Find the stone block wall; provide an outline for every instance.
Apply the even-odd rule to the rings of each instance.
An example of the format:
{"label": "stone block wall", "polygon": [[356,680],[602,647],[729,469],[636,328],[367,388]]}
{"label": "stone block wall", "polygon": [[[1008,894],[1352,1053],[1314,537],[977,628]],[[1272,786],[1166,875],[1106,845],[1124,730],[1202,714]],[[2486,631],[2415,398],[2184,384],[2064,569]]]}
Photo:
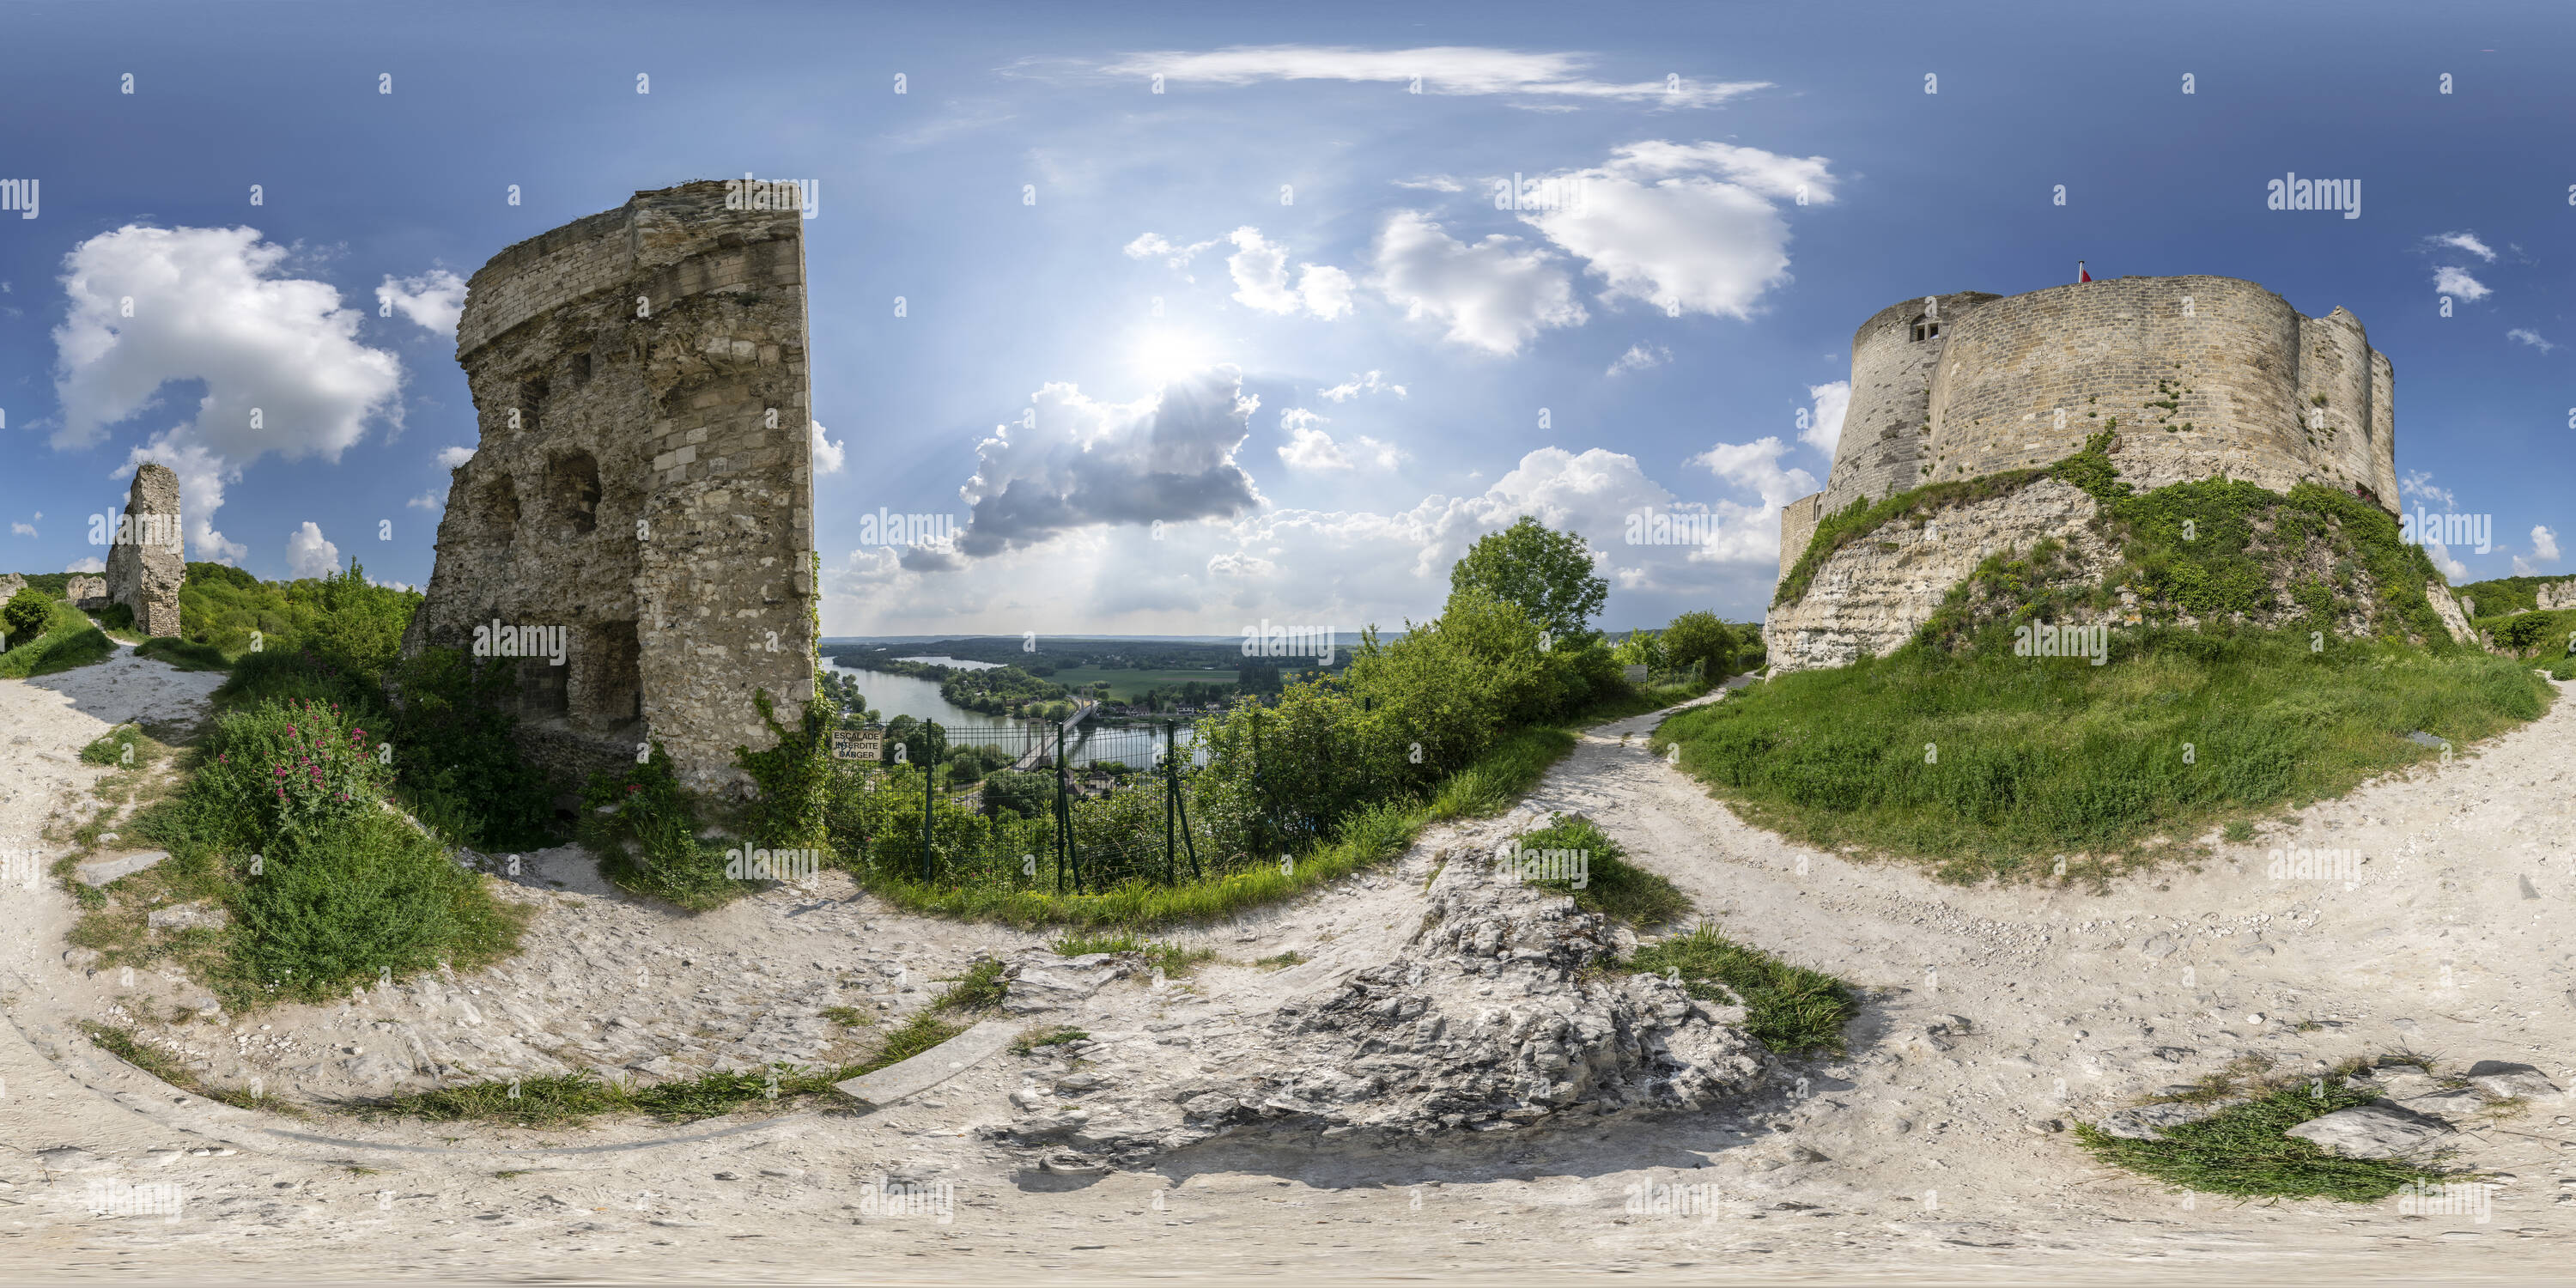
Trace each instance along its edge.
{"label": "stone block wall", "polygon": [[532,758],[573,776],[634,759],[637,744],[658,740],[691,790],[715,795],[745,787],[732,748],[770,746],[753,695],[766,690],[786,722],[813,692],[815,600],[802,218],[794,211],[728,210],[720,181],[639,193],[623,207],[577,221],[505,250],[473,276],[457,336],[482,432],[475,457],[455,470],[430,587],[405,646],[474,649],[477,626],[561,628],[561,657],[493,657],[518,672],[522,741]]}
{"label": "stone block wall", "polygon": [[1781,515],[1780,575],[1784,577],[1804,553],[1823,514],[1824,493],[1819,492],[1784,503]]}
{"label": "stone block wall", "polygon": [[[1861,496],[1878,500],[1929,481],[1924,469],[1933,429],[1932,386],[1953,333],[1978,307],[1998,297],[1977,291],[1912,299],[1884,308],[1861,325],[1853,339],[1852,391],[1820,509],[1822,513],[1837,513]],[[1796,553],[1788,553],[1787,562],[1794,565]]]}
{"label": "stone block wall", "polygon": [[[1853,397],[1820,508],[1832,514],[1862,495],[1877,499],[1931,482],[1959,480],[2061,460],[2117,419],[2122,477],[2142,489],[2227,475],[2281,491],[2307,480],[2355,491],[2395,511],[2393,371],[2351,314],[2339,308],[2311,319],[2257,284],[2217,276],[2124,277],[2000,297],[1971,292],[1939,297],[1937,335],[1922,297],[1873,314],[1854,336]],[[1796,561],[1784,517],[1782,565]]]}

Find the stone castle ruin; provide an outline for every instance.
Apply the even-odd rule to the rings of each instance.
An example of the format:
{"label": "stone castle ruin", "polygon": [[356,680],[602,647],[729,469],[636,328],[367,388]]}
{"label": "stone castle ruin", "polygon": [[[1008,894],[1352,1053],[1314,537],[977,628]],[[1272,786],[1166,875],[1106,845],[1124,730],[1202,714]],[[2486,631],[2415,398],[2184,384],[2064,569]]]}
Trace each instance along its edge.
{"label": "stone castle ruin", "polygon": [[[2134,277],[2067,285],[2004,298],[1976,291],[1910,299],[1877,312],[1854,333],[1850,402],[1825,490],[1789,503],[1781,516],[1780,573],[1794,568],[1824,517],[1915,488],[2052,463],[2082,451],[2088,437],[2118,423],[2113,459],[2125,481],[2141,489],[2226,476],[2282,492],[2303,481],[2340,488],[2396,512],[2392,367],[2344,308],[2311,319],[2262,286],[2220,276]],[[1985,555],[2055,535],[2086,557],[2092,498],[2063,482],[2044,480],[2010,494],[1945,510],[1937,525],[1894,524],[1836,553],[1797,602],[1774,606],[1764,628],[1772,659],[1784,669],[1848,663],[1864,652],[1883,655],[1906,640]]]}
{"label": "stone castle ruin", "polygon": [[[185,577],[179,485],[175,472],[165,465],[147,462],[138,467],[124,512],[112,532],[104,534],[109,546],[100,607],[119,603],[131,608],[135,630],[150,637],[175,636],[181,632],[179,593]],[[85,603],[77,589],[69,596],[77,603]]]}
{"label": "stone castle ruin", "polygon": [[653,192],[507,248],[472,276],[457,339],[481,430],[475,456],[454,471],[429,590],[404,642],[406,654],[451,647],[516,674],[521,749],[535,762],[572,776],[636,760],[639,745],[659,741],[687,787],[711,795],[747,785],[732,750],[772,745],[754,698],[765,690],[784,722],[812,695],[817,637],[802,220],[798,212],[728,208],[726,184],[699,181]]}

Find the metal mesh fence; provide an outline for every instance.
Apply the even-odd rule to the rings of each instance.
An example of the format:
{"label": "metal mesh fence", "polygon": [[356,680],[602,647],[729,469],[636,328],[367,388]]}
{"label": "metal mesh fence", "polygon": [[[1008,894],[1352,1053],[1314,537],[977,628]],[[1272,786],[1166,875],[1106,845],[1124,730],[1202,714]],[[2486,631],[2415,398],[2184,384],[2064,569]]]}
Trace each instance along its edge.
{"label": "metal mesh fence", "polygon": [[835,843],[881,872],[939,887],[1090,892],[1132,881],[1169,883],[1207,876],[1214,849],[1207,825],[1191,809],[1196,740],[1189,725],[1174,720],[1147,726],[1043,723],[950,728],[930,721],[893,734],[875,727],[837,741]]}

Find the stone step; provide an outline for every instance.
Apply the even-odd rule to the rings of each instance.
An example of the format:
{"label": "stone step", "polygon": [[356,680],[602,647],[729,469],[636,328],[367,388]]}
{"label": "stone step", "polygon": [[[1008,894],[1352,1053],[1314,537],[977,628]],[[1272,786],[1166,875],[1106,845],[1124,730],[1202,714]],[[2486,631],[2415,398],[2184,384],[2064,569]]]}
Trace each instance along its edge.
{"label": "stone step", "polygon": [[834,1084],[837,1090],[873,1107],[883,1107],[920,1092],[988,1058],[1007,1047],[1017,1026],[1008,1021],[986,1020],[938,1046],[890,1066]]}

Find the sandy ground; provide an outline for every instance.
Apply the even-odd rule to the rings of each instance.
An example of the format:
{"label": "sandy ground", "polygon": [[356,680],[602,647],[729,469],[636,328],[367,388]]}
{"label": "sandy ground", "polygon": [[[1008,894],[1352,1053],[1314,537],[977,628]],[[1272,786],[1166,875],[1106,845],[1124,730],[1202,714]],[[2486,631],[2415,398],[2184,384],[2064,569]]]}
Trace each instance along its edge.
{"label": "sandy ground", "polygon": [[[182,1095],[91,1048],[71,1024],[185,992],[183,981],[140,979],[129,997],[60,959],[73,902],[47,879],[0,888],[12,929],[0,953],[0,1239],[15,1278],[975,1281],[997,1278],[1491,1278],[1617,1271],[1671,1278],[2021,1282],[2425,1278],[2517,1282],[2562,1277],[2576,1204],[2576,1130],[2556,1103],[2462,1132],[2463,1158],[2507,1175],[2484,1219],[2319,1203],[2244,1205],[2188,1198],[2092,1164],[2067,1135],[2046,1130],[2256,1053],[2287,1069],[2403,1047],[2446,1062],[2524,1060],[2575,1086],[2576,953],[2560,940],[2576,890],[2576,706],[2563,702],[2542,720],[2459,758],[2303,812],[2295,831],[2108,891],[1962,889],[1796,847],[1742,823],[1641,747],[1651,716],[1599,729],[1549,775],[1519,817],[1437,829],[1392,867],[1190,936],[1223,956],[1185,981],[1117,981],[1062,1017],[1095,1035],[1078,1069],[1111,1078],[1195,1063],[1249,1011],[1384,958],[1418,918],[1424,880],[1447,851],[1493,841],[1546,809],[1586,811],[1741,939],[1871,988],[1850,1055],[1727,1111],[1402,1148],[1257,1138],[1209,1143],[1142,1173],[1050,1176],[975,1134],[1009,1117],[1008,1093],[1077,1071],[1063,1060],[1001,1055],[890,1108],[541,1132],[252,1113]],[[685,918],[616,897],[569,854],[548,854],[511,894],[540,905],[526,954],[493,971],[251,1017],[239,1044],[232,1017],[179,1025],[216,1081],[257,1074],[313,1099],[557,1061],[654,1074],[768,1057],[830,1059],[853,1040],[814,1018],[825,1005],[904,1013],[974,951],[1026,952],[1036,937],[901,915],[842,886],[779,890],[706,917]],[[63,676],[0,683],[0,837],[21,846],[99,777],[75,751],[117,720],[184,718],[214,681],[125,656]],[[2356,849],[2368,858],[2357,884],[2267,877],[2269,849]],[[1677,1194],[1705,1214],[1629,1212],[1638,1193]],[[1282,972],[1249,963],[1291,948],[1314,959]]]}

